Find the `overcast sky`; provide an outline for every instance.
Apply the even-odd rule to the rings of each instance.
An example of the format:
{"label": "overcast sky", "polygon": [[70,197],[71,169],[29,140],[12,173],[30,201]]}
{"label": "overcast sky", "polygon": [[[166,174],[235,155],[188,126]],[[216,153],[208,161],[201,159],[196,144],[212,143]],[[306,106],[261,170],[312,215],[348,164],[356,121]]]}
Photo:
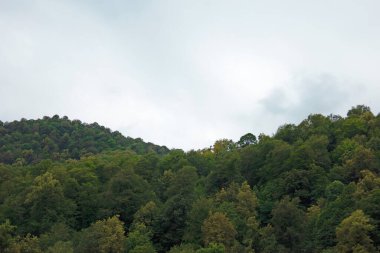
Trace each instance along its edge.
{"label": "overcast sky", "polygon": [[284,123],[298,123],[312,113],[345,115],[353,105],[366,104],[377,114],[380,110],[380,0],[354,0],[286,0],[268,1],[178,0],[88,1],[68,0],[64,1],[0,0],[0,120],[7,121],[36,118],[57,114],[90,123],[95,121],[127,136],[136,137],[171,148],[196,149],[210,146],[219,138],[238,140],[246,132],[272,134]]}

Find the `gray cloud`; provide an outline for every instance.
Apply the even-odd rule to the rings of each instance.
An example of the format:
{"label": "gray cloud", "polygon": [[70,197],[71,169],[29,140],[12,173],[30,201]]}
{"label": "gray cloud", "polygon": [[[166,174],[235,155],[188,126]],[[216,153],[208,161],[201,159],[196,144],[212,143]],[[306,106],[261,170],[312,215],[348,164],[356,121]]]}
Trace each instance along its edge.
{"label": "gray cloud", "polygon": [[[315,113],[328,113],[335,112],[348,105],[352,102],[351,96],[354,96],[358,90],[358,86],[348,83],[343,83],[333,76],[328,74],[322,74],[314,76],[299,76],[295,77],[288,83],[282,87],[276,89],[266,98],[261,101],[264,106],[266,111],[272,114],[281,116],[290,121],[296,121],[305,118],[308,114]],[[347,90],[347,86],[350,87],[351,90]]]}

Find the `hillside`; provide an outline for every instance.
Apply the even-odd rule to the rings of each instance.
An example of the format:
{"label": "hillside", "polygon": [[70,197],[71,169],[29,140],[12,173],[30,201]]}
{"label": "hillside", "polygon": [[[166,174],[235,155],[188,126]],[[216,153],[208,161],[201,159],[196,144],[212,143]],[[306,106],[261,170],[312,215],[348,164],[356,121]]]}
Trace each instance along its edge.
{"label": "hillside", "polygon": [[[205,253],[267,253],[271,252],[288,253],[313,253],[380,252],[380,113],[376,117],[368,107],[360,105],[352,108],[346,116],[313,114],[298,124],[287,124],[280,126],[274,136],[246,134],[236,141],[225,139],[217,140],[212,148],[185,152],[181,150],[146,152],[149,147],[135,153],[125,148],[141,142],[123,137],[95,124],[89,125],[56,117],[2,124],[1,141],[13,158],[0,165],[0,252],[136,252]],[[20,162],[16,159],[25,150],[31,150],[37,158]],[[73,160],[63,156],[59,159],[38,160],[60,154],[66,149]]]}
{"label": "hillside", "polygon": [[4,123],[0,121],[0,162],[10,164],[17,162],[26,163],[30,163],[49,158],[55,160],[73,159],[77,159],[86,154],[97,154],[105,151],[129,149],[134,151],[139,154],[143,154],[152,151],[162,155],[169,151],[165,146],[160,146],[150,143],[146,143],[140,138],[134,139],[129,137],[125,137],[117,131],[113,132],[109,129],[102,126],[96,123],[89,124],[83,123],[78,120],[70,120],[66,117],[61,118],[57,115],[50,117],[44,117],[43,119],[31,120],[22,119],[21,121],[6,122]]}

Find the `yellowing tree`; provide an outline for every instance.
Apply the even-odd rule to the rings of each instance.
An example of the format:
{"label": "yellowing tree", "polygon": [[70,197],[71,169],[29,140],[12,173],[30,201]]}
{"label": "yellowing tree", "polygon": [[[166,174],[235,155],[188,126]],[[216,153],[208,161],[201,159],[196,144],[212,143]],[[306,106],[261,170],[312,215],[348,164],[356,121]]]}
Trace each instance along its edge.
{"label": "yellowing tree", "polygon": [[369,234],[375,227],[370,223],[369,219],[362,210],[356,210],[348,217],[343,220],[339,225],[336,230],[336,234],[338,242],[336,248],[337,252],[342,253],[360,253],[358,252],[375,253],[376,250],[370,237],[369,238]]}
{"label": "yellowing tree", "polygon": [[237,233],[233,225],[225,214],[219,212],[215,212],[208,217],[204,222],[202,228],[203,238],[205,245],[209,245],[211,243],[220,243],[224,245],[228,249],[232,247],[234,243],[235,237]]}
{"label": "yellowing tree", "polygon": [[236,197],[237,199],[237,209],[243,216],[247,218],[254,217],[256,216],[256,208],[258,205],[258,200],[255,194],[251,189],[247,182],[245,180],[241,186],[238,193]]}
{"label": "yellowing tree", "polygon": [[119,220],[118,216],[113,216],[113,217],[93,223],[90,227],[83,230],[81,232],[78,245],[76,251],[81,252],[92,252],[107,253],[111,252],[114,253],[123,252],[125,239],[124,232],[124,226],[123,222]]}

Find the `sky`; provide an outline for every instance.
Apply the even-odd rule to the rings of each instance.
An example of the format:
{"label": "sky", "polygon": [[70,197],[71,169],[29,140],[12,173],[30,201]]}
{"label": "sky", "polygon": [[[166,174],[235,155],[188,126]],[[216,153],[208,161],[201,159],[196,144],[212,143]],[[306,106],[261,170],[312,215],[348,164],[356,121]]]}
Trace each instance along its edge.
{"label": "sky", "polygon": [[269,0],[265,1],[247,0],[141,0],[137,1],[97,0],[0,0],[0,120],[4,122],[23,118],[34,119],[57,114],[89,123],[96,122],[129,136],[172,148],[197,149],[208,147],[219,139],[226,138],[236,141],[246,133],[273,135],[280,125],[287,123],[298,124],[310,114],[319,113],[326,115],[332,113],[344,116],[351,107],[360,104],[369,105],[375,114],[380,112],[380,79],[380,0],[304,0]]}

